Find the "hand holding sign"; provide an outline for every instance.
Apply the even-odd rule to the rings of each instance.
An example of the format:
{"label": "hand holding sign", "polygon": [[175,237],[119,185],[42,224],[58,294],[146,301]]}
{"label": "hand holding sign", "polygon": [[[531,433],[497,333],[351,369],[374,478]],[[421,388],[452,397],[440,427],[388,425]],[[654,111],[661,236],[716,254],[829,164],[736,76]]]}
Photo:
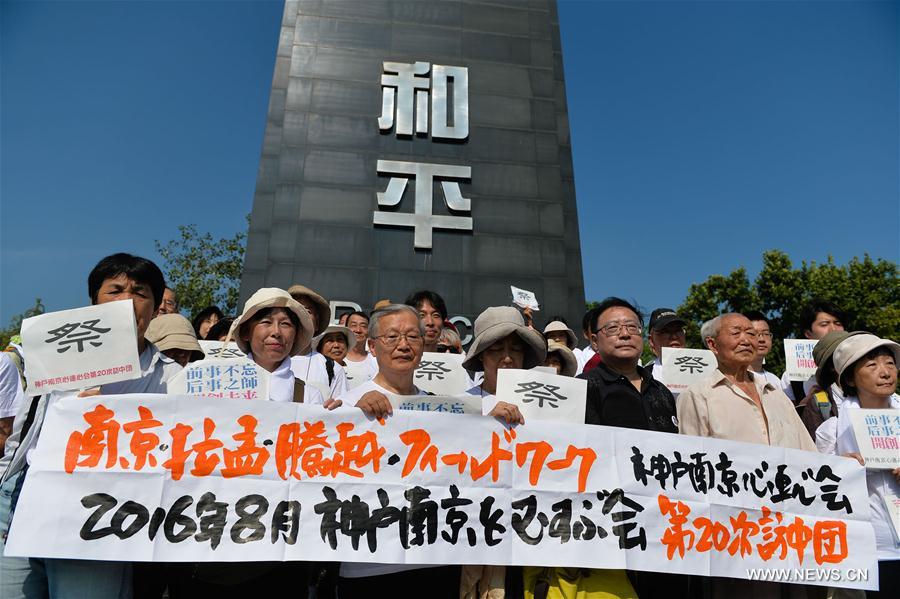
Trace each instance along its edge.
{"label": "hand holding sign", "polygon": [[26,370],[27,392],[32,395],[46,393],[53,390],[75,390],[115,382],[139,378],[141,374],[137,345],[137,332],[132,300],[111,302],[72,310],[47,313],[23,320],[21,330],[22,342],[28,365]]}
{"label": "hand holding sign", "polygon": [[514,286],[511,286],[512,299],[514,304],[524,309],[529,308],[535,311],[539,311],[539,305],[535,295],[533,292],[518,288]]}

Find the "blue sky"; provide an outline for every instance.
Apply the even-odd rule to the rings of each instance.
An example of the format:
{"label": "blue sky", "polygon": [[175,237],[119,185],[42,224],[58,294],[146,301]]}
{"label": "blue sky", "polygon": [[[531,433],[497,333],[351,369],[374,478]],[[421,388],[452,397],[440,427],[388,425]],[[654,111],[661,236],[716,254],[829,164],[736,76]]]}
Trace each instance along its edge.
{"label": "blue sky", "polygon": [[[587,298],[616,294],[636,299],[645,308],[679,304],[691,284],[742,265],[755,274],[766,249],[781,248],[795,260],[824,260],[831,253],[840,264],[862,253],[897,261],[900,257],[900,155],[898,151],[898,2],[724,1],[720,2],[559,0]],[[156,258],[153,239],[174,239],[177,224],[195,223],[217,235],[229,236],[243,227],[251,206],[282,6],[280,2],[193,1],[189,2],[1,2],[0,15],[0,326],[40,297],[51,311],[86,303],[86,274],[100,257],[120,249]]]}

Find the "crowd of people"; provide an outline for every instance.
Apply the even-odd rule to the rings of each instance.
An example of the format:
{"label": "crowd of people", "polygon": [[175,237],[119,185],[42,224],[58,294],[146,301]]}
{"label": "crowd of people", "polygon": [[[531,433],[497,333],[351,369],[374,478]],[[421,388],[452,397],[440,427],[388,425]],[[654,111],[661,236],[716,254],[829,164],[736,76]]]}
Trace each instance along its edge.
{"label": "crowd of people", "polygon": [[[422,290],[398,302],[382,300],[369,312],[345,312],[334,325],[329,301],[304,284],[258,290],[249,297],[240,314],[228,315],[212,305],[187,320],[179,311],[178,300],[158,267],[149,260],[122,253],[103,258],[87,276],[90,304],[132,299],[136,325],[141,378],[104,385],[80,394],[167,393],[167,382],[184,366],[205,356],[198,340],[232,342],[270,376],[268,400],[319,405],[325,410],[352,406],[377,419],[392,416],[391,395],[412,396],[426,394],[415,385],[414,372],[425,352],[462,353],[471,384],[468,394],[482,398],[482,413],[514,426],[526,423],[518,406],[496,399],[498,370],[549,367],[561,376],[576,376],[588,381],[585,423],[723,439],[839,455],[863,462],[847,414],[856,409],[900,409],[900,398],[895,394],[900,344],[863,331],[849,331],[847,315],[830,302],[814,301],[804,311],[798,336],[815,339],[816,375],[799,384],[765,370],[765,359],[774,342],[764,313],[724,313],[702,324],[701,339],[718,361],[714,374],[675,396],[662,380],[662,348],[685,346],[687,320],[670,308],[653,310],[645,329],[643,313],[629,301],[612,296],[586,312],[581,324],[584,347],[564,317],[551,317],[543,327],[536,327],[531,312],[511,306],[487,306],[474,322],[472,342],[464,349],[439,292]],[[900,588],[900,544],[886,504],[889,496],[900,496],[900,470],[867,469],[866,477],[879,563],[880,592],[639,571],[520,567],[354,563],[157,564],[11,557],[0,557],[0,599],[26,598],[229,597],[289,595],[330,597],[432,596],[456,599],[518,597],[714,597],[895,597]],[[14,344],[0,358],[0,473],[0,536],[4,542],[43,422],[50,396],[27,397],[23,387],[28,352]],[[645,334],[655,359],[641,365]],[[347,383],[351,370],[359,380]]]}

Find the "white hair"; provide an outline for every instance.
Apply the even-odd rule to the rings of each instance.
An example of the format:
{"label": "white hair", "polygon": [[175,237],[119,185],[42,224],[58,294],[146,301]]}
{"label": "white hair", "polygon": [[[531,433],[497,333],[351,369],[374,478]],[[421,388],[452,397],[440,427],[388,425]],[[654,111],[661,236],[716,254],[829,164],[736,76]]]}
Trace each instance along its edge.
{"label": "white hair", "polygon": [[700,331],[702,343],[707,346],[707,338],[716,338],[720,330],[722,321],[725,315],[723,314],[715,317],[703,323]]}
{"label": "white hair", "polygon": [[368,332],[369,339],[377,339],[380,334],[380,320],[386,316],[403,313],[407,313],[413,316],[418,324],[420,334],[424,337],[425,333],[424,325],[419,318],[418,312],[411,306],[404,304],[390,304],[373,312],[370,317]]}

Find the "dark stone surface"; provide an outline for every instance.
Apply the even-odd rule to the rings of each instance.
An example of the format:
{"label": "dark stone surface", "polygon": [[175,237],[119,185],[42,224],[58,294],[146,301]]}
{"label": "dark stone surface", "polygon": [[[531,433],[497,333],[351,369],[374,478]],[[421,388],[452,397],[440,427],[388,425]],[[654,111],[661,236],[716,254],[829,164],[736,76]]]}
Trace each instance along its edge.
{"label": "dark stone surface", "polygon": [[[418,0],[287,0],[274,64],[273,82],[248,238],[241,292],[242,301],[259,287],[305,283],[329,299],[357,301],[367,309],[384,297],[400,302],[415,289],[430,288],[443,295],[452,314],[474,318],[486,306],[510,304],[509,284],[534,291],[543,306],[536,319],[540,326],[550,314],[563,313],[576,329],[585,306],[565,90],[555,0],[432,0],[424,3]],[[380,131],[382,61],[409,63],[421,61],[469,68],[469,138],[460,142],[431,139],[430,135],[404,138]],[[459,184],[464,197],[472,199],[473,231],[434,230],[432,250],[414,250],[412,229],[372,225],[377,193],[385,191],[389,178],[376,173],[378,159],[430,162],[471,166],[472,179]],[[397,212],[413,212],[415,185],[410,182]],[[433,214],[450,214],[438,184],[434,187]]]}

